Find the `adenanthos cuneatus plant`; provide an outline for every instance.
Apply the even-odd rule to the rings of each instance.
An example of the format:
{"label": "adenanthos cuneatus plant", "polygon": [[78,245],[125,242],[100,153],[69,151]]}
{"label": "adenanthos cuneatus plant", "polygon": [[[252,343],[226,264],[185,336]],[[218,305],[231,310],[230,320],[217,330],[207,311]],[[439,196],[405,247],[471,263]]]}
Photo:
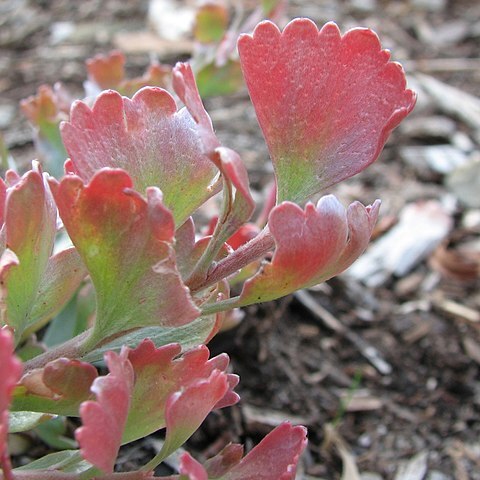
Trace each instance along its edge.
{"label": "adenanthos cuneatus plant", "polygon": [[[101,92],[92,105],[76,100],[69,111],[30,104],[30,114],[42,123],[62,111],[61,144],[69,156],[61,180],[47,175],[36,162],[23,176],[9,170],[0,185],[1,244],[0,417],[0,464],[4,479],[152,479],[155,467],[187,441],[211,410],[237,403],[237,376],[228,372],[228,356],[210,357],[206,344],[219,330],[228,310],[270,300],[326,280],[346,269],[366,248],[379,212],[379,200],[368,207],[356,202],[345,209],[333,195],[324,196],[314,205],[309,198],[364,169],[377,158],[393,128],[414,108],[415,94],[406,88],[404,72],[381,47],[377,36],[368,29],[352,29],[343,35],[332,22],[319,29],[308,19],[295,19],[281,32],[270,21],[260,23],[251,35],[240,36],[238,47],[242,71],[274,164],[277,194],[263,230],[250,222],[254,207],[246,170],[238,154],[220,143],[201,101],[190,65],[177,63],[172,72],[172,86],[183,107],[164,88],[144,86],[130,99],[113,90]],[[306,429],[284,422],[244,457],[241,445],[229,445],[203,465],[184,453],[178,473],[170,479],[273,480],[294,479],[297,461],[306,444]],[[27,431],[55,415],[80,417],[81,425],[74,434],[79,448],[55,453],[13,470],[7,451],[7,432]],[[153,459],[133,473],[113,473],[119,446],[166,428],[164,445]],[[197,238],[192,215],[205,201],[221,191],[221,209],[210,235]],[[33,353],[24,346],[30,335],[49,324],[44,339],[51,348]],[[245,279],[238,295],[231,296],[229,280]],[[110,373],[100,376],[94,364],[103,360]],[[71,330],[65,339],[57,338],[66,324]],[[260,262],[273,252],[270,263]],[[88,309],[94,297],[96,309]]]}

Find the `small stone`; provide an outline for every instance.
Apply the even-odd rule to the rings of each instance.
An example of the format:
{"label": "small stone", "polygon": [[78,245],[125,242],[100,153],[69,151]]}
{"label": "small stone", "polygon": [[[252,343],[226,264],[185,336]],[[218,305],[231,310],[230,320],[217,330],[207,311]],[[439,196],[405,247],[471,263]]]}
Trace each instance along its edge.
{"label": "small stone", "polygon": [[372,444],[372,439],[370,435],[366,433],[363,433],[358,439],[358,443],[361,447],[365,448],[369,448]]}
{"label": "small stone", "polygon": [[353,10],[355,10],[358,12],[365,13],[369,13],[374,12],[377,8],[377,4],[376,0],[350,0],[350,4]]}
{"label": "small stone", "polygon": [[73,22],[64,21],[62,22],[57,22],[53,23],[51,27],[50,38],[50,42],[53,46],[64,42],[71,37],[75,30],[75,26]]}
{"label": "small stone", "polygon": [[372,472],[365,472],[360,474],[360,479],[363,480],[382,480],[383,478],[382,476],[376,473]]}
{"label": "small stone", "polygon": [[457,131],[452,135],[451,140],[452,145],[466,153],[470,153],[475,149],[475,145],[471,139],[466,133],[461,131]]}
{"label": "small stone", "polygon": [[414,9],[419,10],[423,10],[433,12],[439,12],[445,9],[447,5],[447,0],[411,0],[411,4]]}
{"label": "small stone", "polygon": [[472,155],[471,159],[465,164],[463,164],[450,173],[446,180],[446,185],[455,196],[468,207],[475,208],[480,208],[480,155]]}
{"label": "small stone", "polygon": [[447,475],[441,472],[436,470],[433,470],[429,472],[426,478],[426,480],[453,480],[453,477]]}
{"label": "small stone", "polygon": [[450,139],[455,134],[457,127],[455,122],[451,119],[445,116],[439,116],[419,117],[409,118],[406,122],[402,123],[400,128],[403,134],[417,138],[439,138]]}
{"label": "small stone", "polygon": [[424,171],[427,166],[432,170],[438,173],[447,174],[468,162],[468,156],[461,150],[449,144],[442,145],[422,146],[412,146],[402,147],[400,150],[401,157],[409,164],[419,171]]}
{"label": "small stone", "polygon": [[12,122],[15,116],[16,110],[15,106],[11,104],[2,104],[4,105],[0,105],[0,129],[4,129],[8,127]]}

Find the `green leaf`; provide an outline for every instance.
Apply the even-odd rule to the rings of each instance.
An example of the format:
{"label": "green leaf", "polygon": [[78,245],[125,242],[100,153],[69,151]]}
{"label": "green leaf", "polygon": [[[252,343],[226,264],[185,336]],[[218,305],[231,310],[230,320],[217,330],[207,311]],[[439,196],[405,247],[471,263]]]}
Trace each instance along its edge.
{"label": "green leaf", "polygon": [[132,180],[124,170],[104,168],[96,173],[89,184],[85,186],[79,177],[73,175],[65,176],[59,184],[52,179],[51,185],[61,217],[69,235],[88,269],[96,292],[97,312],[94,327],[84,351],[90,350],[104,339],[121,332],[148,326],[164,326],[177,327],[188,323],[198,317],[199,311],[182,281],[176,265],[174,247],[174,221],[171,212],[163,205],[161,192],[155,188],[147,188],[147,200],[132,189]]}
{"label": "green leaf", "polygon": [[145,338],[149,338],[157,348],[166,345],[173,343],[180,343],[183,352],[187,351],[197,346],[205,343],[209,337],[216,324],[215,315],[199,318],[186,325],[174,328],[162,327],[147,327],[139,329],[121,336],[110,342],[97,348],[83,356],[82,360],[90,363],[101,361],[104,355],[107,351],[114,351],[119,352],[124,345],[133,348],[137,347]]}
{"label": "green leaf", "polygon": [[196,78],[200,94],[202,98],[213,96],[229,95],[238,91],[244,85],[240,63],[236,60],[230,59],[223,65],[217,65],[213,63],[208,64],[201,68],[196,74]]}
{"label": "green leaf", "polygon": [[228,10],[224,5],[216,3],[206,3],[198,8],[195,21],[193,32],[196,41],[203,43],[217,43],[222,39],[228,26]]}
{"label": "green leaf", "polygon": [[53,320],[49,325],[43,339],[43,343],[48,347],[60,344],[74,337],[87,329],[89,318],[95,313],[95,297],[92,285],[89,283],[77,292],[67,305]]}
{"label": "green leaf", "polygon": [[24,466],[16,468],[14,471],[42,470],[46,469],[51,470],[58,470],[67,473],[76,473],[78,474],[87,470],[93,466],[90,463],[82,459],[79,450],[66,450],[54,453],[47,455]]}
{"label": "green leaf", "polygon": [[73,439],[66,436],[67,432],[67,425],[64,417],[59,416],[37,426],[35,430],[39,437],[52,448],[60,450],[66,450],[77,447],[77,443]]}
{"label": "green leaf", "polygon": [[19,411],[17,412],[10,412],[9,417],[9,433],[16,433],[25,431],[30,430],[42,423],[43,423],[53,418],[53,415],[40,412]]}

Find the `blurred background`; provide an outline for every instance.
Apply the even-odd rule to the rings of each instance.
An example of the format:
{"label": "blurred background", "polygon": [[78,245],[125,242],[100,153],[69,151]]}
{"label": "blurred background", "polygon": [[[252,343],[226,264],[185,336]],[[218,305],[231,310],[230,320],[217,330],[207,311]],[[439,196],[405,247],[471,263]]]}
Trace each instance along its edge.
{"label": "blurred background", "polygon": [[[268,13],[281,26],[293,17],[308,16],[320,26],[333,19],[343,31],[356,26],[373,28],[395,61],[403,63],[410,87],[419,93],[416,109],[393,134],[380,159],[365,172],[331,190],[346,204],[357,199],[366,204],[382,198],[381,216],[370,248],[349,271],[321,286],[272,303],[249,307],[236,327],[219,335],[210,346],[214,352],[226,351],[232,358],[233,370],[241,375],[239,406],[213,413],[188,445],[199,459],[213,455],[229,442],[253,444],[286,417],[309,427],[310,444],[301,462],[298,479],[393,480],[480,480],[480,132],[480,2],[473,0],[346,0],[340,1],[294,0],[270,3],[277,6]],[[117,49],[125,53],[127,78],[141,76],[152,60],[167,65],[193,57],[198,72],[220,54],[200,41],[194,27],[200,3],[195,1],[165,0],[138,1],[100,0],[1,0],[0,5],[0,126],[5,160],[10,154],[20,166],[39,156],[34,147],[35,131],[20,110],[19,101],[36,93],[39,86],[61,82],[70,97],[84,98],[85,59]],[[234,87],[230,93],[219,88],[227,81],[221,76],[216,90],[204,90],[206,107],[223,144],[238,151],[247,165],[255,195],[261,203],[273,174],[268,153],[246,92],[233,65]],[[227,1],[214,3],[225,7],[227,28],[237,32],[266,13],[267,2]],[[118,468],[128,470],[155,451],[155,438],[147,438],[123,450]],[[36,437],[19,437],[16,458],[22,464],[52,448]],[[234,47],[227,58],[236,61]]]}

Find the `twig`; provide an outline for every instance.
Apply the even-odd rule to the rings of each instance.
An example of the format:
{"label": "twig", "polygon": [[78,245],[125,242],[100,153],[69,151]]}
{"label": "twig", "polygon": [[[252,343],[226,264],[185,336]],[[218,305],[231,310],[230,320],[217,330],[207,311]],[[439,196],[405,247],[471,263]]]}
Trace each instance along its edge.
{"label": "twig", "polygon": [[362,338],[342,323],[327,310],[323,307],[305,290],[301,290],[295,293],[295,296],[300,302],[307,309],[328,328],[338,334],[350,341],[371,364],[375,367],[377,371],[383,375],[389,375],[392,371],[392,366],[384,360],[377,349],[369,344]]}

